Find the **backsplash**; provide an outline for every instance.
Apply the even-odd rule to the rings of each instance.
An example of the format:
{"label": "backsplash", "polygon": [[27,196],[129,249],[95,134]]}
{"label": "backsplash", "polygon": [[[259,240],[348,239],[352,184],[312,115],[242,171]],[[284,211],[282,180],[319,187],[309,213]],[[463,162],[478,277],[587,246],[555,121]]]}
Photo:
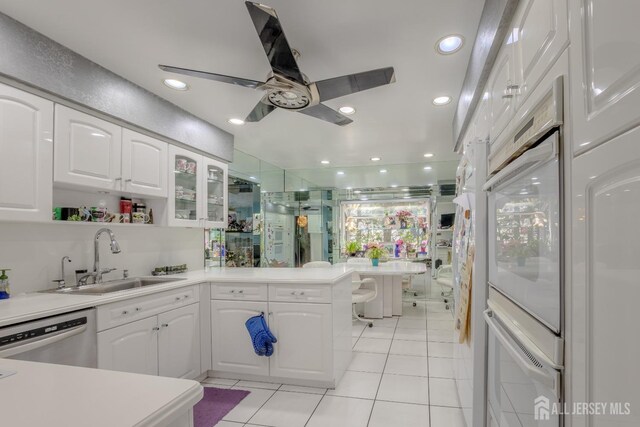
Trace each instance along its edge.
{"label": "backsplash", "polygon": [[[100,228],[100,224],[66,224],[62,222],[50,224],[26,223],[0,223],[0,267],[12,269],[8,274],[10,279],[12,295],[42,290],[55,287],[51,280],[60,279],[60,261],[63,256],[68,255],[73,262],[65,264],[66,278],[67,284],[74,284],[74,270],[79,269],[92,269],[94,256],[93,251],[93,241],[96,231]],[[108,236],[101,236],[100,247],[100,261],[102,267],[118,268],[117,270],[104,276],[104,280],[122,277],[122,269],[128,269],[130,276],[150,275],[154,267],[187,263],[189,270],[203,269],[203,230],[199,229],[121,225],[111,227],[121,248],[121,254],[110,254]]]}

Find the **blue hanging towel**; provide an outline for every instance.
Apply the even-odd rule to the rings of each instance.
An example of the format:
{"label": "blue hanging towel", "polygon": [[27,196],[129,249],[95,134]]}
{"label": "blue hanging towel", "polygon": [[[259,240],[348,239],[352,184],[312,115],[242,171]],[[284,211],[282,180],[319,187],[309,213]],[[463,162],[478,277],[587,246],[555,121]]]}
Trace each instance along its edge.
{"label": "blue hanging towel", "polygon": [[277,342],[276,337],[272,334],[267,325],[263,314],[255,316],[248,319],[245,324],[251,338],[255,353],[261,356],[271,356],[273,353],[273,344]]}

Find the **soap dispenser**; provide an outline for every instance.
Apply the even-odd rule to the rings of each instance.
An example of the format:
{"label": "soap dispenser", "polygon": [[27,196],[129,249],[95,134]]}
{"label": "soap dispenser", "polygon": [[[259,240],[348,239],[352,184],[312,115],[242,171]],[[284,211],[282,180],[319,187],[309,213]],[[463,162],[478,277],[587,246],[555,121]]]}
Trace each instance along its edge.
{"label": "soap dispenser", "polygon": [[10,269],[4,269],[0,268],[2,272],[0,276],[0,299],[7,299],[10,297],[9,280],[7,274],[6,276],[6,271],[10,271]]}

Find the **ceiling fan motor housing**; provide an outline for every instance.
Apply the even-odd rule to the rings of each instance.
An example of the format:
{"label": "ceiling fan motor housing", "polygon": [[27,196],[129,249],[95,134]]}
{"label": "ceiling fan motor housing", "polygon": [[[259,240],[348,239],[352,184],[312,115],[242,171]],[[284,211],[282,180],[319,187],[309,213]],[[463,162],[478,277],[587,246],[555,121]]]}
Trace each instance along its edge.
{"label": "ceiling fan motor housing", "polygon": [[284,76],[272,73],[268,78],[262,89],[268,91],[263,100],[274,106],[289,110],[300,110],[319,103],[319,96],[314,84],[305,85],[289,79]]}

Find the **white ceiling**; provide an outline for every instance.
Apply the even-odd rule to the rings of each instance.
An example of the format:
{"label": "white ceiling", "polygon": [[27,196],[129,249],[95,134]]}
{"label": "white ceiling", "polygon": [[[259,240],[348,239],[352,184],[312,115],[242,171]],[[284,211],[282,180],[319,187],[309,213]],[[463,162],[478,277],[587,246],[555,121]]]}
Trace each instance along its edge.
{"label": "white ceiling", "polygon": [[[452,137],[452,119],[484,2],[480,0],[323,0],[263,0],[278,11],[290,44],[302,53],[299,65],[312,81],[388,66],[395,66],[397,82],[391,85],[329,101],[331,108],[349,104],[357,109],[352,125],[340,127],[300,114],[278,110],[260,122],[237,127],[226,123],[229,117],[245,117],[262,96],[262,92],[211,81],[180,77],[191,85],[191,91],[179,92],[166,88],[160,81],[170,75],[159,70],[156,65],[161,63],[259,80],[263,81],[270,68],[244,4],[242,0],[200,0],[178,1],[139,0],[56,0],[44,1],[0,0],[0,10],[92,60],[235,135],[236,148],[284,168],[303,169],[320,167],[319,160],[329,159],[335,167],[367,165],[374,154],[383,158],[378,165],[423,162],[425,152],[435,153],[434,161],[455,160]],[[434,46],[439,37],[454,33],[461,34],[467,39],[464,48],[454,55],[442,56],[435,53]],[[444,107],[432,106],[432,98],[445,94],[453,96],[453,102]]]}

